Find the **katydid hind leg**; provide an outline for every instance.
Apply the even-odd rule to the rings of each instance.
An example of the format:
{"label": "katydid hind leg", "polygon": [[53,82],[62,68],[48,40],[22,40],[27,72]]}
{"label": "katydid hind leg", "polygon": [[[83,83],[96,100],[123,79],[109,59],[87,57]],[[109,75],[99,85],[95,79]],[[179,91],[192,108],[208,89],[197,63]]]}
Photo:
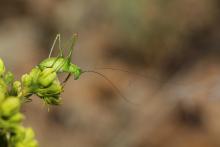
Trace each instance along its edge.
{"label": "katydid hind leg", "polygon": [[78,38],[78,35],[77,34],[73,34],[73,36],[71,40],[71,45],[69,49],[69,53],[67,57],[69,60],[72,56],[72,52],[73,54],[74,47]]}
{"label": "katydid hind leg", "polygon": [[60,34],[57,34],[53,42],[51,49],[50,48],[49,59],[51,57],[54,47],[58,38],[60,38]]}
{"label": "katydid hind leg", "polygon": [[59,56],[63,57],[63,49],[61,47],[61,36],[59,35],[60,36],[58,40],[58,44],[60,53]]}
{"label": "katydid hind leg", "polygon": [[59,53],[58,57],[61,56],[62,58],[63,54],[63,50],[61,48],[61,38],[60,34],[57,34],[52,45],[49,55],[49,59],[50,58],[54,49],[55,45],[58,39],[58,45],[60,53]]}

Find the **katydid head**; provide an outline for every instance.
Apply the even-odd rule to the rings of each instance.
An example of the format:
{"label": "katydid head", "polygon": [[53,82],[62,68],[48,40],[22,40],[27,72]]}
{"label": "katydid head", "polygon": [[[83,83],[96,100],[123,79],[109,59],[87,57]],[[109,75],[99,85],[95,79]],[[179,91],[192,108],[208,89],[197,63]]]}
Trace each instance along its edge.
{"label": "katydid head", "polygon": [[83,71],[82,72],[81,68],[74,64],[70,63],[69,70],[69,71],[73,76],[74,74],[74,78],[75,80],[79,79],[79,78],[81,75]]}

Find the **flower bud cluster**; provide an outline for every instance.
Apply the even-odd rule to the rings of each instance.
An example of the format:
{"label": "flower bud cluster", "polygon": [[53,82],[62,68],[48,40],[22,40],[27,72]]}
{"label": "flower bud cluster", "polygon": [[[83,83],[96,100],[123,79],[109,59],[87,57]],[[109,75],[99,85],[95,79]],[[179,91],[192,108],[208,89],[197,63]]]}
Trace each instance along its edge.
{"label": "flower bud cluster", "polygon": [[41,98],[46,104],[52,105],[56,105],[60,104],[61,100],[60,95],[63,91],[63,87],[58,79],[56,71],[52,68],[40,68],[37,66],[31,70],[31,72],[22,76],[21,81],[14,81],[14,76],[11,72],[7,72],[4,63],[0,57],[0,147],[36,147],[38,146],[37,142],[34,138],[34,131],[30,128],[23,128],[22,123],[24,116],[20,111],[21,105],[25,102],[31,100],[30,96],[34,94]]}
{"label": "flower bud cluster", "polygon": [[61,100],[60,95],[63,90],[63,88],[59,81],[57,77],[57,75],[53,68],[46,68],[42,70],[40,68],[36,67],[32,69],[32,71],[28,74],[26,74],[22,76],[22,81],[23,89],[25,89],[26,96],[25,94],[24,96],[26,97],[30,95],[35,94],[41,98],[43,99],[46,104],[55,105],[56,105],[60,104]]}
{"label": "flower bud cluster", "polygon": [[15,145],[13,146],[18,147],[37,147],[38,145],[37,141],[34,139],[35,135],[34,131],[30,128],[25,128],[21,126],[16,128],[15,129],[15,134],[19,134],[17,135],[13,137],[12,136],[11,143],[12,141]]}
{"label": "flower bud cluster", "polygon": [[21,83],[17,81],[16,80],[13,84],[13,74],[9,72],[5,73],[5,69],[3,61],[0,58],[0,146],[3,147],[36,147],[38,146],[37,142],[34,138],[34,134],[32,130],[33,129],[22,127],[22,121],[24,117],[22,113],[20,113],[20,109],[22,102],[20,98],[20,97],[14,95],[18,95],[21,94]]}

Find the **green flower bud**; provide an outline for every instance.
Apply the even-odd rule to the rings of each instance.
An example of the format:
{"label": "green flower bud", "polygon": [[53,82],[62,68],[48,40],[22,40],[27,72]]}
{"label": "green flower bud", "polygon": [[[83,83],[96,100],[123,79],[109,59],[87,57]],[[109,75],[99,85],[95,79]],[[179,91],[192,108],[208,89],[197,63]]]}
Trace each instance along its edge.
{"label": "green flower bud", "polygon": [[10,72],[7,72],[5,75],[4,80],[6,84],[11,84],[12,83],[14,79],[14,75]]}
{"label": "green flower bud", "polygon": [[15,140],[24,140],[25,136],[25,128],[23,126],[17,125],[14,130],[16,135],[15,138]]}
{"label": "green flower bud", "polygon": [[5,82],[3,81],[5,80],[0,79],[0,92],[5,94],[7,91],[7,86]]}
{"label": "green flower bud", "polygon": [[35,140],[33,140],[29,142],[28,145],[30,147],[38,147],[38,142]]}
{"label": "green flower bud", "polygon": [[17,142],[15,146],[16,147],[37,147],[38,145],[37,141],[34,138],[35,135],[33,130],[31,128],[27,128],[27,129],[22,127],[18,127],[18,128],[15,133],[16,135],[15,137],[17,141],[15,142]]}
{"label": "green flower bud", "polygon": [[36,140],[32,140],[27,142],[25,141],[24,141],[16,143],[15,147],[38,147],[38,144]]}
{"label": "green flower bud", "polygon": [[10,116],[9,122],[14,123],[19,123],[24,119],[24,115],[23,115],[20,113],[16,113],[16,114],[11,117]]}
{"label": "green flower bud", "polygon": [[0,110],[1,111],[3,116],[8,117],[12,116],[13,115],[19,111],[20,105],[20,100],[16,97],[8,97],[2,104]]}
{"label": "green flower bud", "polygon": [[45,87],[49,86],[51,83],[52,85],[52,83],[55,79],[57,77],[56,73],[53,68],[46,68],[40,73],[38,81],[39,83],[40,84]]}
{"label": "green flower bud", "polygon": [[20,81],[15,81],[13,84],[13,89],[12,89],[14,94],[17,96],[19,96],[20,93],[21,95],[21,85]]}
{"label": "green flower bud", "polygon": [[46,104],[53,105],[59,105],[61,102],[61,98],[57,96],[53,96],[55,97],[43,97],[43,101],[44,100]]}
{"label": "green flower bud", "polygon": [[29,86],[31,85],[32,81],[32,77],[30,75],[26,74],[24,74],[21,79],[23,85],[28,87]]}
{"label": "green flower bud", "polygon": [[5,98],[5,95],[7,91],[7,86],[1,78],[0,81],[0,105],[1,103]]}
{"label": "green flower bud", "polygon": [[19,142],[19,143],[16,144],[15,147],[26,147],[25,144]]}
{"label": "green flower bud", "polygon": [[4,74],[5,70],[5,68],[3,60],[0,58],[0,76]]}
{"label": "green flower bud", "polygon": [[37,84],[39,75],[40,75],[41,71],[39,68],[36,67],[32,69],[30,73],[30,76],[32,80],[33,84]]}
{"label": "green flower bud", "polygon": [[51,85],[47,88],[36,89],[35,93],[44,100],[46,104],[56,105],[60,104],[61,100],[60,95],[63,90],[63,88],[58,80],[56,80],[51,84],[53,85]]}
{"label": "green flower bud", "polygon": [[60,84],[58,80],[55,80],[52,84],[51,86],[50,84],[50,86],[46,88],[36,89],[36,94],[41,97],[46,97],[55,95],[59,95],[63,90],[63,88]]}
{"label": "green flower bud", "polygon": [[31,128],[27,128],[25,131],[25,139],[26,141],[30,141],[34,138],[35,134],[33,130]]}

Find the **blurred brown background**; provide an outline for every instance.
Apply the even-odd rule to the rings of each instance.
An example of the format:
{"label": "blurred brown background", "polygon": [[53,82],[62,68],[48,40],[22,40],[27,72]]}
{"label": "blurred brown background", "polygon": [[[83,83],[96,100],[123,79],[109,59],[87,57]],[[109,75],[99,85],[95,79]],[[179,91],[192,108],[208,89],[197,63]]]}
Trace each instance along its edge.
{"label": "blurred brown background", "polygon": [[102,78],[92,74],[83,75],[78,81],[71,79],[66,86],[62,96],[63,104],[58,107],[51,107],[50,113],[39,98],[33,96],[33,102],[25,105],[22,111],[26,114],[25,126],[33,126],[41,147],[220,147],[220,63],[219,59],[220,53],[220,2],[216,0],[113,0],[39,0],[35,1],[21,0],[0,0],[0,57],[4,59],[8,69],[16,73],[18,78],[48,56],[53,40],[57,33],[62,33],[62,44],[64,48],[72,34],[77,32],[80,36],[74,51],[73,62],[85,69],[93,69],[97,67],[113,67],[131,71],[145,76],[145,78],[137,75],[119,71],[103,70],[98,70],[107,76],[133,104],[127,102]]}

